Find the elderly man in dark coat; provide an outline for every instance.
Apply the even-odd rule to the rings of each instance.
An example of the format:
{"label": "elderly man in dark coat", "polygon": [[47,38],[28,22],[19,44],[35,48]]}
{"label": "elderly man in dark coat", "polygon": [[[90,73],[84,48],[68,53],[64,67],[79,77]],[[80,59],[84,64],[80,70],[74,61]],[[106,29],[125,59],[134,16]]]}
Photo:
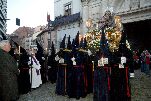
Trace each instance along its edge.
{"label": "elderly man in dark coat", "polygon": [[0,42],[0,101],[16,101],[19,97],[18,91],[17,76],[19,73],[17,66],[17,64],[15,60],[13,58],[8,52],[9,52],[11,48],[10,44],[8,40],[4,40]]}

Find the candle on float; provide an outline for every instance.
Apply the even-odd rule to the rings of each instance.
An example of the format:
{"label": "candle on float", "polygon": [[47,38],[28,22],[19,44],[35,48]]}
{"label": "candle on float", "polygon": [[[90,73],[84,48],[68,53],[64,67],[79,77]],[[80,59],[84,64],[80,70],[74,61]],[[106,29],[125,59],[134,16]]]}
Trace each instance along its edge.
{"label": "candle on float", "polygon": [[47,47],[45,50],[47,54]]}
{"label": "candle on float", "polygon": [[19,47],[19,51],[18,49],[20,55],[20,45]]}
{"label": "candle on float", "polygon": [[56,50],[56,54],[58,52],[57,48]]}
{"label": "candle on float", "polygon": [[103,56],[101,59],[102,65],[104,65],[103,60]]}
{"label": "candle on float", "polygon": [[34,54],[34,48],[32,48],[32,54]]}

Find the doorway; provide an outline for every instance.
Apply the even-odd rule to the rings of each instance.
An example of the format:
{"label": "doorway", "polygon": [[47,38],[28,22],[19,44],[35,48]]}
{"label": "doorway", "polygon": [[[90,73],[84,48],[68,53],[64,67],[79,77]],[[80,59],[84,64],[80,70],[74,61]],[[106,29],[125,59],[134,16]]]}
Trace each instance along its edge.
{"label": "doorway", "polygon": [[131,49],[135,50],[140,49],[138,50],[142,50],[146,49],[151,50],[151,18],[150,20],[146,20],[142,21],[134,22],[123,24],[123,26],[127,34],[127,38],[131,46]]}

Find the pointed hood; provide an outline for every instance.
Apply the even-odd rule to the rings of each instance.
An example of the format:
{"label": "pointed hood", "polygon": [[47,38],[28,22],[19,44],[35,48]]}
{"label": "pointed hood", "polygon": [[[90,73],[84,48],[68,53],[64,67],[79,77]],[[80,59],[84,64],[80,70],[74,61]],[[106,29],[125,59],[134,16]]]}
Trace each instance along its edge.
{"label": "pointed hood", "polygon": [[69,34],[68,40],[67,49],[71,50],[72,49],[72,45],[70,40],[70,36]]}
{"label": "pointed hood", "polygon": [[72,54],[75,55],[76,51],[75,40],[73,38],[72,43]]}
{"label": "pointed hood", "polygon": [[102,31],[101,35],[102,33],[100,43],[100,48],[104,55],[108,57],[109,56],[109,52],[108,48],[107,39],[106,40],[104,29],[105,31],[105,26],[102,30]]}
{"label": "pointed hood", "polygon": [[62,42],[60,44],[60,49],[65,49],[65,45],[66,33],[65,36],[63,38]]}
{"label": "pointed hood", "polygon": [[52,42],[51,51],[51,55],[54,55],[55,57],[55,50],[53,40]]}
{"label": "pointed hood", "polygon": [[80,45],[79,46],[80,48],[84,48],[84,43],[83,36],[80,41]]}
{"label": "pointed hood", "polygon": [[126,45],[126,41],[127,37],[126,32],[124,29],[122,32],[121,41],[120,39],[120,44]]}
{"label": "pointed hood", "polygon": [[125,53],[126,55],[126,52],[128,49],[126,45],[126,41],[127,37],[126,32],[124,29],[122,32],[122,35],[119,46],[119,52],[124,55]]}
{"label": "pointed hood", "polygon": [[75,47],[75,40],[73,38],[72,43],[72,49],[76,48]]}
{"label": "pointed hood", "polygon": [[38,49],[36,55],[37,60],[40,62],[42,62],[42,60],[43,62],[42,57],[44,57],[44,50],[37,40],[36,39],[37,49]]}
{"label": "pointed hood", "polygon": [[79,33],[80,35],[79,30],[78,32],[75,39],[75,44],[76,48],[79,48]]}
{"label": "pointed hood", "polygon": [[[27,53],[25,49],[24,48],[20,46],[20,53]],[[13,40],[14,45],[19,49],[19,44],[14,41]]]}
{"label": "pointed hood", "polygon": [[86,36],[84,39],[83,48],[86,49],[87,47],[87,43]]}
{"label": "pointed hood", "polygon": [[43,54],[44,52],[44,50],[37,40],[36,41],[37,47],[38,51],[36,51],[40,54]]}
{"label": "pointed hood", "polygon": [[[20,53],[22,53],[18,56],[20,56],[19,63],[19,69],[21,66],[28,65],[29,57],[28,53],[27,52],[24,48],[20,46]],[[19,44],[12,40],[11,39],[12,43],[12,45],[13,43],[15,47],[19,50]],[[14,51],[13,50],[15,49],[12,49],[13,53]]]}

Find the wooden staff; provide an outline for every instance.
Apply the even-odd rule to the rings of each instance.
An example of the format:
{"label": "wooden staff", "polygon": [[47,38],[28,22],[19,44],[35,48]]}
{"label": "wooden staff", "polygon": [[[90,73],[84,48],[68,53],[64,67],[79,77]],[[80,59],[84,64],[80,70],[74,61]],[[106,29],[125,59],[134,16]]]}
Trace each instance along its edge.
{"label": "wooden staff", "polygon": [[32,87],[32,67],[33,63],[32,59],[33,49],[32,47],[31,58],[31,65],[30,63],[31,71],[31,89]]}
{"label": "wooden staff", "polygon": [[66,64],[65,66],[65,94],[66,92]]}
{"label": "wooden staff", "polygon": [[64,78],[65,82],[64,80],[65,84],[65,95],[66,93],[66,76],[67,78],[66,73],[66,68],[67,64],[61,64],[63,65],[65,69],[64,70],[65,73]]}
{"label": "wooden staff", "polygon": [[49,49],[45,48],[44,59],[45,57],[44,64],[44,75],[46,79],[46,83],[48,80],[48,64],[47,66],[48,60],[48,50]]}
{"label": "wooden staff", "polygon": [[45,54],[45,60],[44,64],[45,72],[46,81],[48,81],[48,64],[47,66],[48,58],[48,54]]}
{"label": "wooden staff", "polygon": [[93,67],[93,72],[94,70],[94,61],[92,61]]}
{"label": "wooden staff", "polygon": [[34,54],[34,49],[32,47],[32,54]]}

